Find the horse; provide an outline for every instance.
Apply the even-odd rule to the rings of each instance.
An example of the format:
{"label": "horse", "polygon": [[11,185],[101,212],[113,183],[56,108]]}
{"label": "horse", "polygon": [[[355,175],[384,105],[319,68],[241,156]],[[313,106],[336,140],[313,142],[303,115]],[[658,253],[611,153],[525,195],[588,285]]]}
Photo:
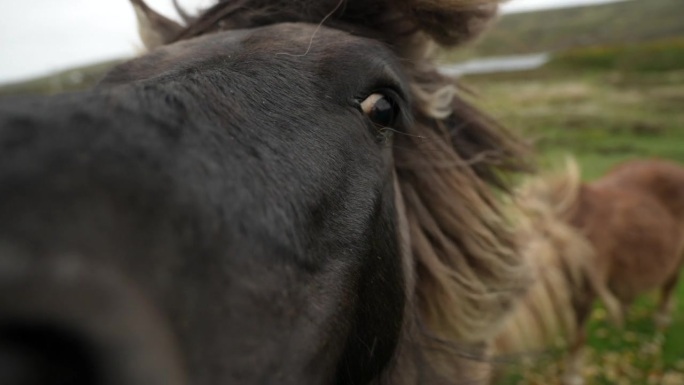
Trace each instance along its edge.
{"label": "horse", "polygon": [[630,305],[639,295],[657,289],[661,291],[654,322],[661,330],[669,324],[674,306],[673,294],[684,260],[684,167],[674,162],[656,159],[639,159],[619,164],[598,180],[582,184],[577,164],[571,161],[565,174],[542,177],[527,183],[516,195],[517,202],[526,214],[522,216],[528,223],[518,229],[522,255],[536,271],[536,279],[496,339],[496,349],[500,355],[529,352],[543,352],[559,337],[568,345],[569,351],[562,379],[563,384],[583,384],[581,372],[587,324],[594,302],[599,298],[605,306],[610,319],[617,325],[622,325]]}
{"label": "horse", "polygon": [[488,381],[488,341],[528,282],[527,266],[516,251],[510,222],[501,208],[496,191],[507,191],[504,175],[526,168],[523,144],[492,120],[462,99],[455,80],[439,73],[431,60],[431,45],[456,46],[478,34],[495,13],[496,3],[488,0],[314,1],[223,0],[182,26],[155,12],[141,0],[133,0],[148,53],[116,67],[92,90],[46,97],[0,98],[0,368],[0,383],[11,385],[42,384],[193,385],[236,384],[476,384]]}

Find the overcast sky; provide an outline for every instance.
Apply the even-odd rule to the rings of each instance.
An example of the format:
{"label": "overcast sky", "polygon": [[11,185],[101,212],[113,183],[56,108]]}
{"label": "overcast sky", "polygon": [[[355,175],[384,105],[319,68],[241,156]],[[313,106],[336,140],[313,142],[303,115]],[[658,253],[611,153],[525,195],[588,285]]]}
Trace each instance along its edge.
{"label": "overcast sky", "polygon": [[[134,14],[128,0],[0,0],[0,83],[12,82],[41,75],[75,66],[135,55],[141,48]],[[612,0],[512,0],[504,6],[504,11],[511,12],[575,5],[608,2]],[[171,0],[147,0],[147,3],[163,13],[174,16]],[[190,10],[213,3],[213,0],[180,0],[179,2]]]}

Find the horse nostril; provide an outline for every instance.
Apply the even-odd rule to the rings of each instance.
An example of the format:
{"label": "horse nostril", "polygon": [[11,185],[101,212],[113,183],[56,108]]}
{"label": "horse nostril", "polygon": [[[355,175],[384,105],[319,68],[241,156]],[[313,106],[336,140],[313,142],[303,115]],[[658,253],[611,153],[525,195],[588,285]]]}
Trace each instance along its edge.
{"label": "horse nostril", "polygon": [[22,323],[0,325],[0,384],[7,385],[96,385],[102,383],[97,367],[97,360],[94,354],[94,349],[82,338],[78,334],[67,329],[55,325]]}

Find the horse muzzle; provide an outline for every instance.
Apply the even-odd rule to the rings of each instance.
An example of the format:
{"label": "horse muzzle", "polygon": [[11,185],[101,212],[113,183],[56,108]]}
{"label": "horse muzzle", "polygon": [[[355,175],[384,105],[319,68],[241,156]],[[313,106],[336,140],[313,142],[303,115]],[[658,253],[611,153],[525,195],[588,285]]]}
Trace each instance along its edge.
{"label": "horse muzzle", "polygon": [[0,244],[0,383],[6,385],[185,385],[184,369],[173,336],[164,320],[134,286],[112,270],[90,266],[81,257],[73,255],[58,255],[54,256],[36,255]]}

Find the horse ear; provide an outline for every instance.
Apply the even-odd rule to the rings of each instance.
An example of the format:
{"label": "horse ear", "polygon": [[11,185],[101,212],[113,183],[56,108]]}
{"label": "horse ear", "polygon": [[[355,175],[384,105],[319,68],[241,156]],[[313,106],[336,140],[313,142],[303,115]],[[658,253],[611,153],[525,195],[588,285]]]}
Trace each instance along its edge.
{"label": "horse ear", "polygon": [[397,0],[397,4],[401,7],[403,13],[417,24],[437,42],[443,45],[456,45],[472,39],[482,33],[488,24],[497,14],[499,0]]}
{"label": "horse ear", "polygon": [[138,22],[139,33],[142,41],[148,50],[173,42],[178,35],[184,30],[183,26],[163,16],[152,9],[142,0],[130,0],[135,10]]}

